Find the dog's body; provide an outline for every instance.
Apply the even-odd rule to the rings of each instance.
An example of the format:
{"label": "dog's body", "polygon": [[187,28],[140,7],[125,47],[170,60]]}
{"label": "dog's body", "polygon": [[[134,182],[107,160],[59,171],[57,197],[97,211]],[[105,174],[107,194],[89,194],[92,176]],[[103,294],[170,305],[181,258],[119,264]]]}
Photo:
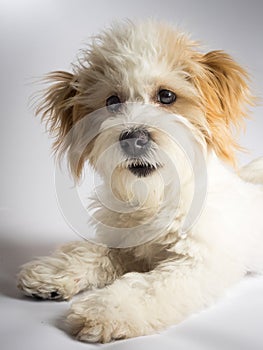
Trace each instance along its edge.
{"label": "dog's body", "polygon": [[[112,203],[117,199],[126,205],[127,212],[121,212],[100,203],[96,212],[97,230],[108,236],[107,228],[126,229],[138,237],[153,233],[152,239],[144,240],[139,244],[118,249],[85,242],[70,243],[53,254],[25,265],[19,276],[19,285],[26,295],[37,296],[47,299],[68,299],[82,290],[93,289],[72,305],[67,319],[72,331],[80,340],[105,342],[115,339],[151,334],[177,322],[214,301],[230,286],[239,280],[249,271],[262,272],[263,268],[263,161],[259,160],[250,164],[237,174],[226,169],[219,158],[235,163],[234,149],[236,145],[230,130],[233,125],[238,126],[245,113],[244,104],[252,102],[246,82],[246,72],[224,53],[217,51],[204,55],[195,51],[195,44],[186,37],[169,27],[151,22],[136,25],[128,24],[117,26],[103,34],[94,42],[81,65],[77,67],[74,75],[62,72],[53,73],[51,78],[57,82],[47,92],[44,103],[40,109],[57,135],[55,146],[59,153],[67,151],[72,174],[79,178],[84,162],[88,159],[104,180],[104,196]],[[182,234],[182,229],[193,198],[194,177],[187,163],[185,154],[172,137],[181,126],[193,135],[193,154],[198,147],[206,165],[207,185],[203,209]],[[74,130],[68,139],[66,135],[87,115],[87,126],[97,125],[97,132],[80,152],[79,145],[86,136],[83,126]],[[91,124],[90,114],[106,105],[105,100],[107,105],[106,117],[95,119],[95,124]],[[180,185],[174,179],[173,167],[175,163]],[[149,191],[142,196],[144,185]],[[125,110],[118,109],[121,102]]]}

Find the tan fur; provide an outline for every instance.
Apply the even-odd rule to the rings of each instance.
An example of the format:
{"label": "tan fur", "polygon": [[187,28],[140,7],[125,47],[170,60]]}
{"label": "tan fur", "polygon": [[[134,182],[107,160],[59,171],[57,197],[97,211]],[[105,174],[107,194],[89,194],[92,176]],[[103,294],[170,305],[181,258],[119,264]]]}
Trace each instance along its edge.
{"label": "tan fur", "polygon": [[205,114],[212,134],[211,143],[218,156],[223,159],[235,165],[236,161],[235,151],[240,148],[233,134],[234,132],[233,127],[238,130],[243,125],[243,119],[248,116],[247,105],[253,105],[254,99],[251,94],[248,85],[248,73],[227,54],[222,51],[213,51],[199,57],[199,61],[202,69],[200,73],[192,79],[199,90]]}
{"label": "tan fur", "polygon": [[49,131],[56,139],[54,143],[54,150],[57,151],[60,147],[63,140],[70,130],[73,124],[73,109],[75,105],[74,98],[76,94],[76,90],[73,86],[74,79],[74,75],[70,73],[62,71],[57,71],[51,73],[47,75],[45,81],[51,84],[46,91],[40,104],[36,111],[37,115],[42,115],[42,121],[46,122]]}

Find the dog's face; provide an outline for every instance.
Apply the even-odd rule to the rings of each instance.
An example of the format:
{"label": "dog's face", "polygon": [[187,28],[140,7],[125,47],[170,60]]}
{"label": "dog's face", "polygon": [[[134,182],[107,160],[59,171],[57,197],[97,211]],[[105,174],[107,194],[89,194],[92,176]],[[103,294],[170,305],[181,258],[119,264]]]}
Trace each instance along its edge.
{"label": "dog's face", "polygon": [[[237,145],[231,132],[232,125],[238,127],[246,115],[245,105],[252,102],[247,83],[247,73],[229,56],[220,50],[204,54],[198,51],[196,43],[190,40],[188,36],[162,24],[149,21],[135,25],[131,23],[117,24],[94,39],[88,50],[85,51],[79,64],[74,66],[74,74],[63,72],[53,72],[49,77],[54,83],[48,90],[39,111],[43,113],[56,137],[55,149],[62,153],[68,149],[70,167],[76,177],[80,176],[84,162],[88,159],[106,180],[117,197],[125,201],[132,201],[136,187],[130,185],[138,180],[146,181],[152,190],[148,199],[153,203],[160,201],[162,196],[163,172],[172,173],[173,164],[180,164],[179,171],[184,182],[188,183],[191,176],[190,171],[184,161],[184,153],[173,138],[180,126],[191,133],[204,154],[212,148],[220,158],[235,163],[234,151]],[[135,198],[140,198],[140,186]]]}

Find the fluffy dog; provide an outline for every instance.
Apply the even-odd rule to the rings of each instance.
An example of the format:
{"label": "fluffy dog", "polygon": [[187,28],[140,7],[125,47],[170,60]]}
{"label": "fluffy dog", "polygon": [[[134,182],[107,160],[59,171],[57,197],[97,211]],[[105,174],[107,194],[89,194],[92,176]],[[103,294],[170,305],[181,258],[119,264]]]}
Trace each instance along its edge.
{"label": "fluffy dog", "polygon": [[[234,136],[234,130],[239,128],[247,114],[247,106],[255,102],[248,88],[248,74],[224,51],[214,51],[204,54],[188,36],[165,24],[148,21],[135,24],[128,22],[115,24],[94,39],[77,64],[73,66],[73,73],[55,71],[47,77],[51,83],[38,110],[55,138],[54,148],[58,155],[67,154],[70,169],[76,180],[80,178],[87,160],[102,177],[102,199],[95,198],[93,203],[95,227],[103,245],[86,241],[67,244],[49,257],[40,258],[23,266],[19,276],[19,287],[26,295],[49,299],[69,299],[81,291],[86,291],[81,298],[72,304],[67,320],[70,330],[80,340],[90,342],[104,342],[154,333],[181,321],[191,314],[214,302],[227,288],[237,282],[249,271],[263,272],[263,222],[262,218],[263,200],[263,160],[254,161],[243,170],[237,171],[235,151],[239,148]],[[224,163],[232,164],[235,168],[231,171]],[[115,231],[119,234],[110,240]]]}

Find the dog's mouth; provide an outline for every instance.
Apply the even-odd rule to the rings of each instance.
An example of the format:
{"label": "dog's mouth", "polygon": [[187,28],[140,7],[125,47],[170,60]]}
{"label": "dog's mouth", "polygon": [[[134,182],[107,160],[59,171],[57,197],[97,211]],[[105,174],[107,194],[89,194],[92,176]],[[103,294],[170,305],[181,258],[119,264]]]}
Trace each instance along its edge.
{"label": "dog's mouth", "polygon": [[136,162],[136,161],[134,162],[129,164],[128,167],[129,171],[138,177],[146,177],[150,175],[156,171],[157,169],[161,167],[161,165],[159,164],[153,164],[146,162]]}

